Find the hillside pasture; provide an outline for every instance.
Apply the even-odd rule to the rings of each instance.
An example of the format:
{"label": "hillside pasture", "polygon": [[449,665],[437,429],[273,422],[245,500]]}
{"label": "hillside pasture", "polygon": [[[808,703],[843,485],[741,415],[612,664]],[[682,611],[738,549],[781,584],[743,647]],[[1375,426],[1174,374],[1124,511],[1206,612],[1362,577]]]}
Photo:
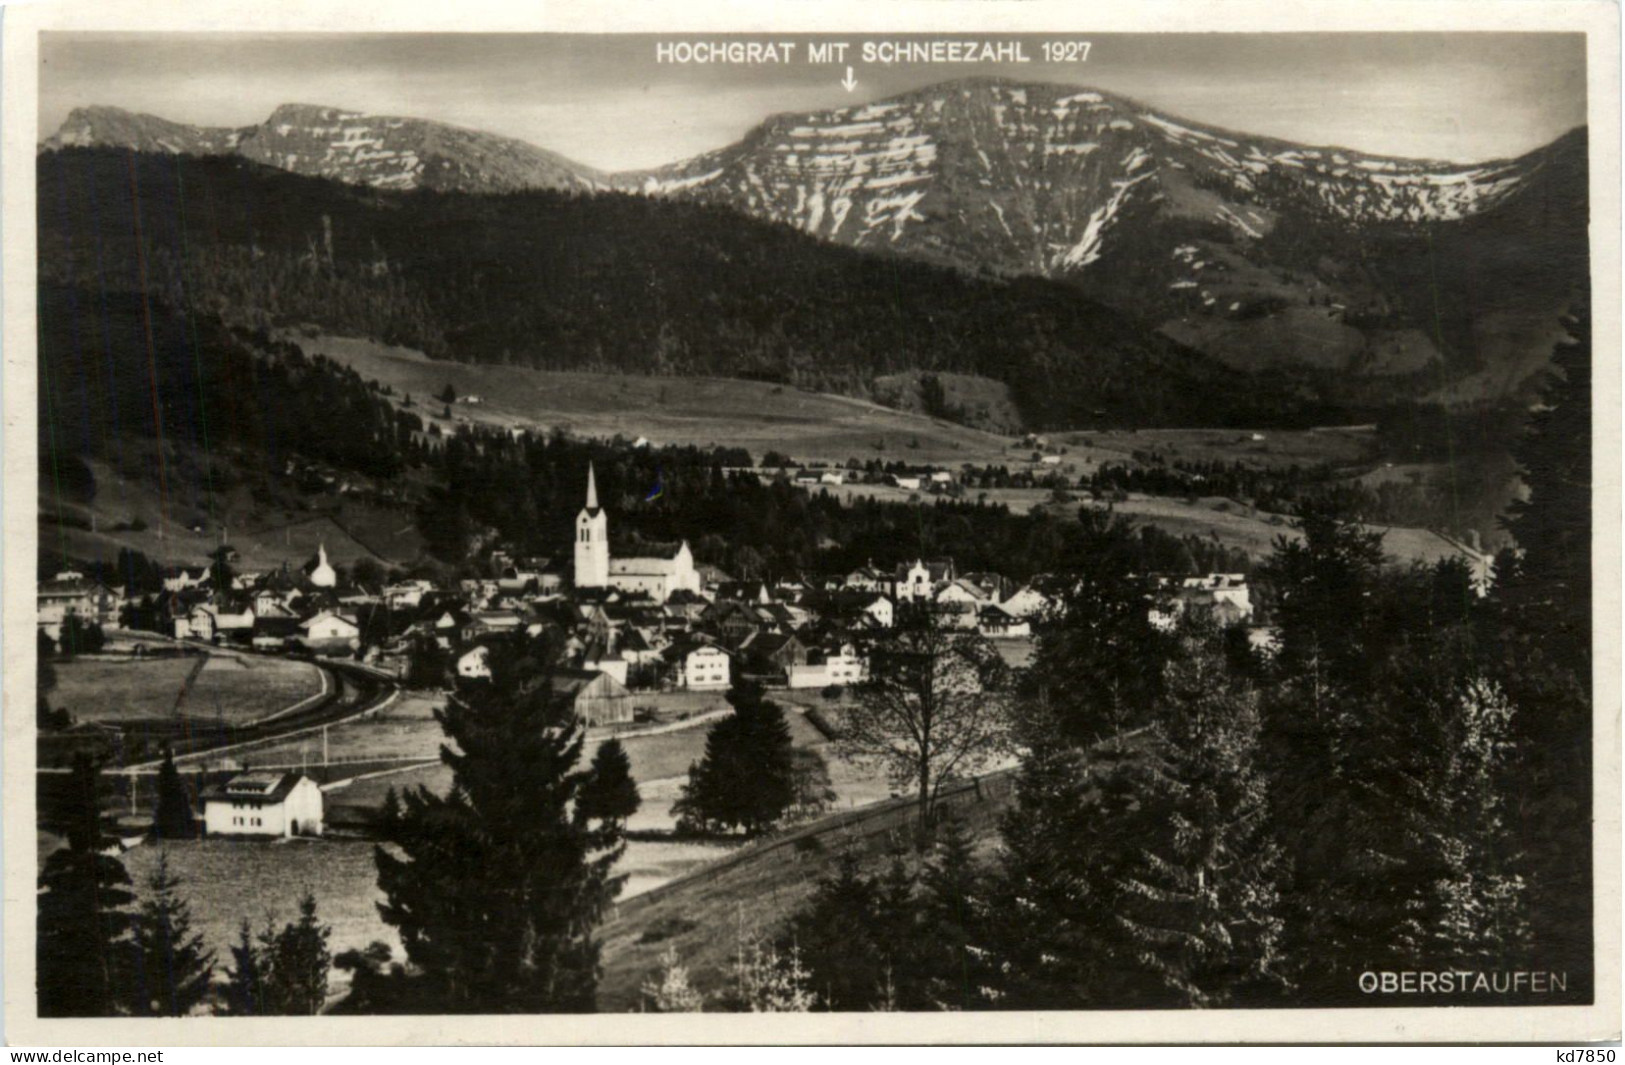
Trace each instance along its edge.
{"label": "hillside pasture", "polygon": [[[861,400],[764,382],[714,377],[677,377],[549,371],[437,361],[415,351],[354,338],[293,333],[288,335],[310,355],[323,355],[393,389],[398,401],[411,394],[417,414],[450,430],[460,423],[549,431],[557,427],[584,437],[645,437],[657,445],[742,446],[758,460],[771,449],[803,461],[844,462],[850,458],[960,465],[1006,459],[1010,438]],[[479,396],[480,403],[451,403],[451,420],[441,417],[446,406],[436,398],[449,383],[459,397]]]}
{"label": "hillside pasture", "polygon": [[[166,495],[142,478],[129,476],[102,460],[86,460],[96,482],[96,495],[89,503],[56,499],[44,483],[39,494],[41,551],[72,559],[115,559],[120,548],[131,548],[164,565],[198,566],[226,535],[239,553],[238,571],[264,570],[315,556],[318,546],[325,546],[334,565],[345,566],[367,557],[385,565],[403,565],[420,557],[423,541],[412,512],[378,506],[328,492],[299,498],[295,504],[272,506],[254,498],[252,490],[242,484],[210,491],[200,473],[195,479],[171,475]],[[264,469],[244,469],[244,475],[263,476]],[[46,520],[61,515],[70,525]]]}

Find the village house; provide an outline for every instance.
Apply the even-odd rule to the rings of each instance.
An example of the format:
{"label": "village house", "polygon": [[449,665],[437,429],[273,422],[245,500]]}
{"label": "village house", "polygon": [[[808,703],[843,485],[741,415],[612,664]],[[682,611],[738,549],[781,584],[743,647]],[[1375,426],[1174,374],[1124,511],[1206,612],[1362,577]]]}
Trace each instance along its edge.
{"label": "village house", "polygon": [[833,686],[843,687],[861,682],[867,665],[853,643],[843,642],[826,648],[819,648],[810,653],[806,662],[790,667],[787,673],[787,686],[792,689],[823,688]]}
{"label": "village house", "polygon": [[922,561],[917,560],[909,566],[899,566],[894,582],[894,598],[899,602],[911,602],[929,598],[932,588],[930,571]]}
{"label": "village house", "polygon": [[386,604],[395,609],[415,609],[420,605],[424,596],[434,590],[433,585],[426,580],[416,579],[388,585],[383,589],[383,598]]}
{"label": "village house", "polygon": [[935,593],[932,602],[939,623],[948,628],[969,630],[977,628],[978,613],[986,601],[975,587],[962,580],[955,580],[944,585]]}
{"label": "village house", "polygon": [[220,786],[206,791],[203,798],[205,831],[208,836],[284,838],[322,835],[324,822],[323,793],[314,780],[296,771],[284,772],[251,772],[238,774]]}
{"label": "village house", "polygon": [[1149,619],[1154,627],[1162,631],[1172,631],[1186,614],[1201,615],[1221,627],[1245,623],[1251,619],[1253,610],[1245,574],[1215,574],[1199,577],[1160,581],[1159,593],[1149,612]]}
{"label": "village house", "polygon": [[809,648],[793,633],[757,632],[738,646],[738,652],[744,660],[747,671],[755,675],[769,677],[775,680],[783,680],[794,667],[805,665],[808,660]]}
{"label": "village house", "polygon": [[174,594],[207,585],[210,579],[209,567],[181,568],[164,576],[162,583],[163,590]]}
{"label": "village house", "polygon": [[353,619],[330,611],[322,611],[300,624],[303,643],[312,650],[325,653],[353,652],[359,645],[361,631]]}
{"label": "village house", "polygon": [[53,639],[59,638],[61,623],[72,614],[87,623],[108,624],[116,622],[122,597],[99,581],[88,579],[76,571],[61,571],[48,581],[41,582],[37,590],[37,624]]}
{"label": "village house", "polygon": [[1031,637],[1031,623],[1024,618],[1018,618],[999,605],[989,604],[982,607],[977,615],[977,631],[984,637],[996,639]]}
{"label": "village house", "polygon": [[581,670],[600,672],[612,677],[620,684],[627,685],[629,676],[629,661],[616,650],[617,637],[612,635],[589,640],[579,654]]}
{"label": "village house", "polygon": [[952,560],[943,559],[928,561],[917,559],[912,563],[899,565],[894,574],[893,599],[899,603],[931,600],[938,588],[955,578]]}
{"label": "village house", "polygon": [[235,613],[211,603],[200,603],[195,606],[183,617],[176,618],[174,622],[174,636],[178,639],[191,639],[209,641],[227,638],[234,634],[242,634],[245,639],[250,638],[257,617],[251,607]]}
{"label": "village house", "polygon": [[664,652],[673,687],[684,690],[719,690],[731,686],[731,654],[723,648],[712,644],[684,641],[673,645]]}

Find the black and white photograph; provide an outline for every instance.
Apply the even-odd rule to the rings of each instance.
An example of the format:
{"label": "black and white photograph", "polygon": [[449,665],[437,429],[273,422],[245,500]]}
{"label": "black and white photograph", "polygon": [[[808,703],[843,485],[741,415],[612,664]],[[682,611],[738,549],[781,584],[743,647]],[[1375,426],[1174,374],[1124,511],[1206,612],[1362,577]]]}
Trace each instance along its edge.
{"label": "black and white photograph", "polygon": [[[446,1017],[446,1039],[548,1041],[544,1015],[623,1014],[616,1042],[671,1014],[803,1014],[800,1041],[840,1041],[829,1014],[909,1014],[909,1041],[988,1039],[955,1014],[1024,1015],[1023,1042],[1065,1019],[1065,1041],[1097,1039],[1091,1018],[1237,1016],[1258,1027],[1319,1010],[1371,1042],[1571,1008],[1572,1039],[1618,1038],[1618,176],[1618,69],[1596,71],[1596,28],[1207,31],[1092,29],[1087,7],[1046,27],[920,21],[903,27],[543,30],[41,29],[22,59],[37,136],[8,149],[8,214],[7,343],[7,908],[7,1008],[35,1022],[165,1022],[164,1038],[298,1042],[299,1018]],[[459,1014],[533,1019],[510,1037],[451,1027]],[[393,1042],[388,1026],[361,1024],[346,1041]]]}

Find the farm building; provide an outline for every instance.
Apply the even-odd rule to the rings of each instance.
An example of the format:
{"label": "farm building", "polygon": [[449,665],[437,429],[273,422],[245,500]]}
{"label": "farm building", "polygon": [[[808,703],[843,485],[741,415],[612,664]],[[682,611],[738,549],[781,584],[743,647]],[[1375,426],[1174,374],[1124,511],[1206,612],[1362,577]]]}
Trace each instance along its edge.
{"label": "farm building", "polygon": [[204,794],[204,818],[206,834],[210,836],[278,837],[319,836],[323,831],[323,793],[314,780],[297,771],[241,773]]}
{"label": "farm building", "polygon": [[630,693],[626,687],[609,674],[595,670],[555,670],[551,677],[551,685],[554,692],[569,699],[571,708],[577,719],[589,727],[630,722],[633,716]]}

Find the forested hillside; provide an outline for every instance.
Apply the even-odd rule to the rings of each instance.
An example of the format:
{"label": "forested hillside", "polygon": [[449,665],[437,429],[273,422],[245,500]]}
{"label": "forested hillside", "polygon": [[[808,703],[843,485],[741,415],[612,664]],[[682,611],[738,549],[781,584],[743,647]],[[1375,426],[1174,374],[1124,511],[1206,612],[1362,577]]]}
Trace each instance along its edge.
{"label": "forested hillside", "polygon": [[877,376],[914,369],[978,374],[1006,382],[1029,426],[1313,423],[1350,414],[1319,402],[1321,385],[1305,371],[1244,375],[1190,351],[1060,284],[1037,279],[998,280],[828,245],[787,228],[750,221],[724,209],[615,194],[583,195],[544,191],[501,195],[378,192],[275,171],[238,159],[148,155],[107,149],[64,149],[39,156],[40,266],[43,280],[91,286],[104,293],[144,292],[245,325],[315,323],[331,330],[420,348],[436,357],[540,367],[756,377],[863,395]]}

